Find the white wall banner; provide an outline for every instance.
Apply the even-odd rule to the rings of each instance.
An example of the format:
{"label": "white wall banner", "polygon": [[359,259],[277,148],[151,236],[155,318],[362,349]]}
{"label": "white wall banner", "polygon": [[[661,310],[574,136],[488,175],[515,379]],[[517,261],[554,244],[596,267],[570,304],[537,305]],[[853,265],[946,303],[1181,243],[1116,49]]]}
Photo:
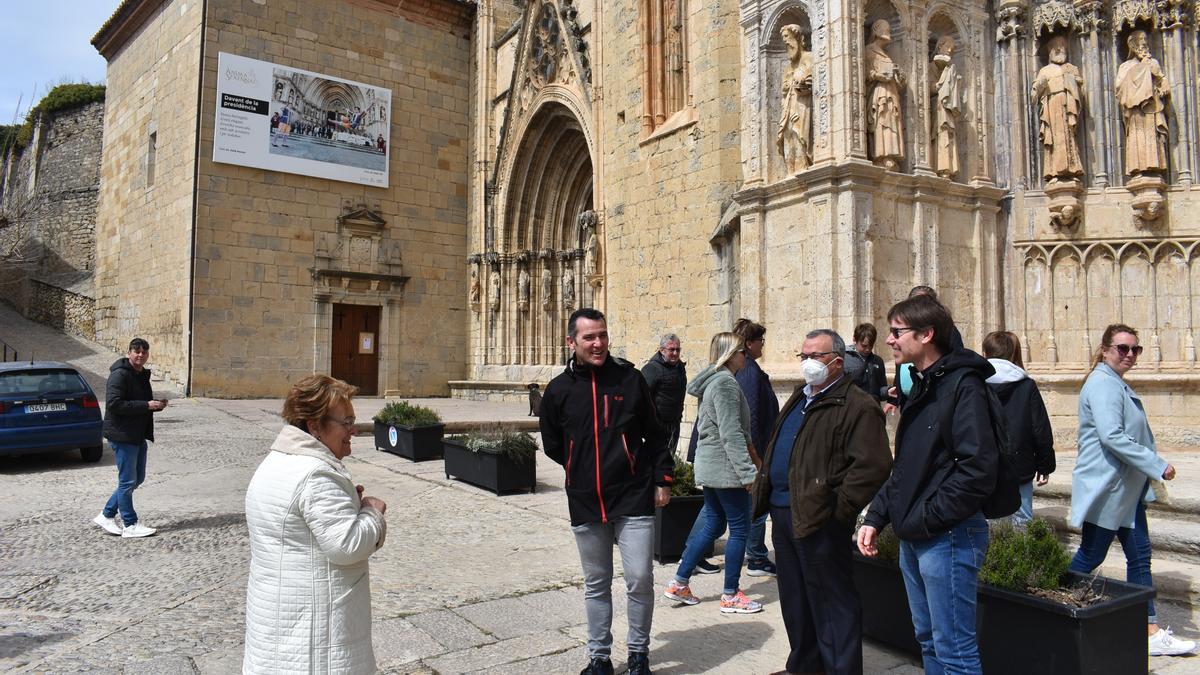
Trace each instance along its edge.
{"label": "white wall banner", "polygon": [[221,52],[219,57],[213,161],[380,187],[388,186],[391,90]]}

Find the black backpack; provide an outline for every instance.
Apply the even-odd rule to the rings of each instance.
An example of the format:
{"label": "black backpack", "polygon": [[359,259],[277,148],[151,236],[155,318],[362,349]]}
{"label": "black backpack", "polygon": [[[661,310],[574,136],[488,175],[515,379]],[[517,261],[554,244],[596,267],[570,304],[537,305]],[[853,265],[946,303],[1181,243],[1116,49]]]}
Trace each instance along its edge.
{"label": "black backpack", "polygon": [[[1004,408],[993,388],[985,384],[991,428],[999,454],[999,464],[996,485],[992,493],[982,504],[983,515],[988,519],[1004,518],[1016,512],[1021,505],[1019,477],[1017,471],[1017,452],[1007,428]],[[949,448],[953,447],[949,434],[952,427],[953,404],[957,396],[957,388],[963,377],[975,371],[960,369],[948,376],[948,380],[940,384],[939,403],[940,407],[939,424],[944,444]]]}

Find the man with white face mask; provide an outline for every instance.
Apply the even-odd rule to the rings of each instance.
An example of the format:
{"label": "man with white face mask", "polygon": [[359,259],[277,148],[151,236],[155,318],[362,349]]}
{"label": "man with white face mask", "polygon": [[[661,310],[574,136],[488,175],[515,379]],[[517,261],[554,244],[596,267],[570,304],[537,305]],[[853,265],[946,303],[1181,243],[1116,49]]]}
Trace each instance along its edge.
{"label": "man with white face mask", "polygon": [[753,487],[754,515],[771,512],[780,601],[791,650],[785,665],[786,672],[862,673],[861,604],[852,578],[852,534],[858,513],[867,505],[890,475],[892,462],[882,411],[877,403],[844,374],[845,343],[834,330],[822,329],[808,332],[800,354],[806,385],[792,394],[779,417],[763,455],[763,463]]}

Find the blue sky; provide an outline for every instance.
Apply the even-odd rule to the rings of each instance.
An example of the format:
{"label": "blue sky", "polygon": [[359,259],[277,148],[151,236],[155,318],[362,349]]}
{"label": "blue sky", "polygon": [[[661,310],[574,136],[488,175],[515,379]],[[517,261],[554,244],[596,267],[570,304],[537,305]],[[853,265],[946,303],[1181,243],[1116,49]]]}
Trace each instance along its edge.
{"label": "blue sky", "polygon": [[0,22],[0,115],[0,124],[12,124],[19,98],[24,95],[20,105],[21,114],[44,95],[49,89],[63,81],[85,81],[100,83],[104,82],[106,62],[90,44],[91,37],[120,4],[120,0],[4,0],[3,5],[3,18]]}

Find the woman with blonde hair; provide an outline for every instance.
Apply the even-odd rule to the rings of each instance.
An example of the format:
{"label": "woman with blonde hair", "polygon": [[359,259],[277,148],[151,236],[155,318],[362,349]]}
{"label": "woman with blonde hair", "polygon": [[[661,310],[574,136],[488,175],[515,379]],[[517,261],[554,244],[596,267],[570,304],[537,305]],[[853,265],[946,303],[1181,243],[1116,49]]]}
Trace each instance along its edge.
{"label": "woman with blonde hair", "polygon": [[714,541],[724,533],[728,523],[729,537],[725,552],[724,590],[720,602],[721,613],[754,613],[762,610],[761,604],[750,600],[740,589],[739,582],[751,520],[751,503],[749,491],[756,477],[756,469],[747,450],[750,440],[750,411],[744,394],[734,375],[746,364],[745,342],[734,333],[724,332],[714,336],[710,344],[709,358],[712,363],[694,378],[687,388],[688,393],[699,398],[695,476],[697,484],[703,485],[705,504],[708,513],[703,530],[689,536],[675,578],[664,592],[666,597],[688,605],[698,604],[699,600],[690,590],[689,579],[702,555]]}
{"label": "woman with blonde hair", "polygon": [[[1149,482],[1153,480],[1172,480],[1176,474],[1175,468],[1159,456],[1141,400],[1125,380],[1125,374],[1134,366],[1142,350],[1136,330],[1124,324],[1111,324],[1104,331],[1093,365],[1079,395],[1078,455],[1073,475],[1070,526],[1081,529],[1081,543],[1070,565],[1071,571],[1089,575],[1103,562],[1114,538],[1119,539],[1127,560],[1127,578],[1129,582],[1152,587],[1151,562],[1151,543],[1147,526],[1146,503],[1156,499]],[[1195,642],[1175,638],[1168,629],[1159,629],[1153,600],[1148,603],[1148,646],[1150,656],[1187,654],[1195,650]]]}
{"label": "woman with blonde hair", "polygon": [[244,673],[374,673],[376,665],[372,645],[368,558],[384,544],[386,503],[377,498],[362,495],[363,486],[356,486],[342,460],[349,455],[356,424],[351,399],[357,388],[329,376],[317,374],[300,379],[290,390],[281,413],[286,423],[250,482],[245,501],[252,559],[247,589],[246,632],[243,665]]}

